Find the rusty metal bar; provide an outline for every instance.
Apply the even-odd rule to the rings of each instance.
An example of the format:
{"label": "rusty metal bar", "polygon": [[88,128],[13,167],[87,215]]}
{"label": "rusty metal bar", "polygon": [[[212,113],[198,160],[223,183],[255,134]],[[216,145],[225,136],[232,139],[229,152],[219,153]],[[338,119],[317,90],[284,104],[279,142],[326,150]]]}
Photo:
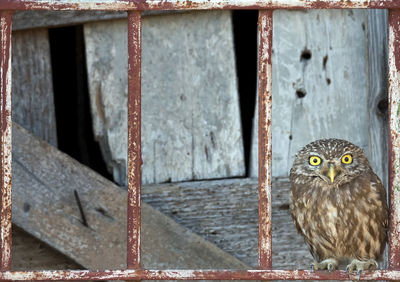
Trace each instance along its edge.
{"label": "rusty metal bar", "polygon": [[259,155],[259,246],[258,250],[259,258],[258,262],[261,269],[272,269],[272,207],[271,188],[272,184],[271,171],[272,164],[271,160],[272,156],[272,130],[271,126],[272,120],[272,43],[273,21],[273,10],[260,10],[258,19],[259,41],[259,53],[258,57],[259,65],[258,91],[259,95],[258,121]]}
{"label": "rusty metal bar", "polygon": [[[60,270],[38,271],[12,271],[0,272],[0,281],[12,280],[13,281],[40,281],[47,280],[62,281],[99,280],[358,280],[356,272],[349,276],[345,271],[335,271],[331,272],[325,271],[320,271],[312,272],[308,270],[150,270],[143,269],[139,270],[116,270],[100,271],[78,270]],[[365,271],[361,276],[360,280],[400,280],[400,270],[378,270],[376,271]]]}
{"label": "rusty metal bar", "polygon": [[141,217],[140,202],[141,180],[141,167],[142,163],[141,152],[141,13],[137,11],[130,11],[128,14],[128,203],[127,216],[128,220],[127,229],[127,268],[140,268],[140,233]]}
{"label": "rusty metal bar", "polygon": [[398,0],[268,0],[264,1],[254,0],[181,0],[95,0],[63,0],[59,1],[49,0],[2,0],[0,3],[0,9],[25,10],[121,10],[167,10],[190,9],[337,9],[360,8],[382,8],[387,9],[399,7]]}
{"label": "rusty metal bar", "polygon": [[12,226],[11,217],[11,198],[12,190],[11,182],[12,174],[11,167],[12,169],[11,158],[12,153],[11,146],[11,40],[12,18],[12,12],[8,11],[0,11],[0,57],[0,71],[1,75],[0,86],[0,115],[1,113],[0,123],[1,133],[0,137],[1,141],[0,152],[1,159],[0,168],[1,201],[0,218],[0,245],[1,249],[0,260],[0,266],[2,271],[11,269],[11,230]]}
{"label": "rusty metal bar", "polygon": [[400,9],[393,9],[389,11],[389,48],[388,57],[389,79],[389,165],[389,188],[390,220],[389,243],[389,269],[400,269]]}

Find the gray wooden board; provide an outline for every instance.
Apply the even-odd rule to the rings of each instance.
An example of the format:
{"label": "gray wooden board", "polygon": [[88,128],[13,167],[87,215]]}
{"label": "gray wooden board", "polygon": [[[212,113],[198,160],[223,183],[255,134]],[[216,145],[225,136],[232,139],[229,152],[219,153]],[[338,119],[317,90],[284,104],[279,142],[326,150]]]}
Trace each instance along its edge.
{"label": "gray wooden board", "polygon": [[[383,81],[384,75],[379,65],[371,70],[369,63],[368,33],[370,33],[366,10],[309,10],[305,11],[274,11],[273,65],[272,132],[273,161],[272,172],[275,176],[288,175],[294,156],[299,149],[311,141],[321,138],[335,137],[349,140],[364,149],[371,160],[372,165],[379,176],[384,176],[383,153],[385,146],[382,139],[382,118],[377,116],[376,105],[385,88],[376,82],[375,89],[370,92],[371,80]],[[254,132],[251,167],[251,175],[256,177],[258,160],[257,135],[256,129]],[[382,57],[376,62],[382,66],[386,64],[382,55],[384,46],[383,41],[383,34],[376,43],[380,47],[375,51]],[[309,50],[312,58],[301,60],[302,50]],[[306,90],[306,95],[303,99],[296,96],[296,90]],[[374,33],[382,32],[379,27]]]}
{"label": "gray wooden board", "polygon": [[[35,138],[22,128],[14,124],[13,131],[13,222],[18,226],[55,249],[66,255],[77,263],[88,269],[115,269],[124,268],[126,263],[126,212],[127,192],[48,144]],[[176,223],[171,219],[152,208],[147,203],[142,203],[142,261],[145,268],[223,268],[244,269],[248,267],[235,258]],[[77,191],[85,213],[89,227],[84,226],[73,191]]]}
{"label": "gray wooden board", "polygon": [[51,67],[50,49],[47,29],[37,29],[33,30],[13,32],[12,41],[12,119],[17,122],[30,131],[36,136],[57,147],[57,138],[52,78]]}
{"label": "gray wooden board", "polygon": [[[207,239],[252,267],[257,267],[258,237],[258,179],[229,179],[223,180],[147,185],[142,194],[142,199],[187,228]],[[273,178],[272,193],[273,245],[273,268],[278,269],[307,269],[313,260],[301,236],[297,234],[289,213],[289,183],[287,178]]]}
{"label": "gray wooden board", "polygon": [[[13,17],[13,30],[20,30],[46,27],[47,28],[81,24],[89,22],[116,19],[127,18],[127,13],[123,11],[74,11],[17,11]],[[164,14],[180,13],[186,11],[146,11],[141,14],[144,16]]]}
{"label": "gray wooden board", "polygon": [[41,241],[27,233],[17,226],[13,225],[12,236],[12,270],[31,270],[74,269],[82,269],[82,266],[75,263],[64,255],[50,247]]}
{"label": "gray wooden board", "polygon": [[374,169],[381,178],[386,188],[388,183],[388,156],[387,152],[388,148],[388,72],[387,64],[388,24],[388,15],[387,10],[377,10],[367,9],[368,22],[367,26],[368,44],[368,98],[369,124],[370,128],[369,133],[369,147],[370,145],[369,156]]}
{"label": "gray wooden board", "polygon": [[[387,10],[379,10],[367,9],[368,23],[367,27],[368,33],[368,103],[370,128],[369,133],[369,141],[371,148],[369,157],[374,169],[381,178],[385,186],[388,189],[388,108],[388,69],[387,65],[388,39],[388,15]],[[388,248],[386,248],[385,258],[387,258],[387,253]],[[387,259],[385,261],[385,267],[387,267]]]}
{"label": "gray wooden board", "polygon": [[[233,45],[231,15],[230,11],[211,11],[148,17],[143,18],[142,45],[142,131],[143,183],[175,182],[184,180],[231,177],[244,175],[244,160]],[[104,22],[86,24],[84,28],[91,108],[93,119],[95,136],[99,140],[106,162],[112,167],[115,181],[126,186],[127,110],[127,20],[117,20]]]}

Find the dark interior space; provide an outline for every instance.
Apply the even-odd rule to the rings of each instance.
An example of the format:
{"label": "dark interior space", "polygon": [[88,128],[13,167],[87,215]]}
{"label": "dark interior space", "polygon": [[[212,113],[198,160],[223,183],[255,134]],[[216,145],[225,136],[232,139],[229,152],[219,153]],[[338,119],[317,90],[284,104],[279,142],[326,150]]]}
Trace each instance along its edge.
{"label": "dark interior space", "polygon": [[86,67],[85,50],[83,32],[83,26],[73,26],[69,27],[65,27],[49,29],[49,36],[52,66],[53,82],[57,130],[58,146],[60,150],[66,153],[85,165],[91,168],[107,178],[112,179],[106,168],[106,165],[102,157],[99,145],[94,139],[90,109]]}
{"label": "dark interior space", "polygon": [[246,167],[246,177],[249,176],[249,170],[251,146],[253,122],[255,108],[257,88],[257,56],[258,52],[257,39],[257,30],[258,10],[234,10],[232,15],[233,20],[234,40],[239,91],[243,138]]}

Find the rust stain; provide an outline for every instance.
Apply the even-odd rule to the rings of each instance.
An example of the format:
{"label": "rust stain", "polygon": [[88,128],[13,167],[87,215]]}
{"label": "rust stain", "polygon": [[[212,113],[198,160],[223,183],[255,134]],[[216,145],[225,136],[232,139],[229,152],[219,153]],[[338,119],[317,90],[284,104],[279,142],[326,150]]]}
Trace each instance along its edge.
{"label": "rust stain", "polygon": [[[303,270],[150,270],[142,269],[140,270],[118,270],[94,271],[82,270],[22,271],[6,271],[0,273],[0,281],[12,280],[15,281],[41,281],[46,280],[62,281],[98,280],[283,280],[353,280],[357,279],[356,273],[349,275],[344,271],[335,271],[331,272],[323,271],[318,271],[314,272]],[[379,270],[377,271],[364,271],[360,280],[400,280],[400,271],[396,270]]]}
{"label": "rust stain", "polygon": [[141,13],[137,11],[128,12],[128,202],[127,247],[127,268],[140,268],[140,231],[141,219],[140,202],[141,180],[141,168],[142,164],[141,153]]}
{"label": "rust stain", "polygon": [[1,270],[9,270],[11,267],[11,196],[11,180],[12,176],[11,165],[11,37],[12,15],[13,13],[9,11],[2,11],[0,14],[0,41],[0,71],[1,75],[0,90],[0,112],[1,116],[0,120],[1,126],[1,133],[0,137],[1,141],[1,147],[0,152],[1,158],[0,169],[1,191],[0,195],[1,199],[0,226],[0,241],[1,249],[0,262]]}
{"label": "rust stain", "polygon": [[272,132],[271,126],[272,116],[272,38],[273,10],[260,10],[258,22],[259,36],[259,119],[258,124],[259,146],[259,251],[259,267],[263,269],[272,269],[272,228],[271,205],[272,201],[271,196],[271,184]]}
{"label": "rust stain", "polygon": [[2,0],[0,3],[0,9],[23,10],[111,10],[115,11],[132,10],[169,10],[192,9],[286,9],[306,9],[310,8],[319,9],[373,8],[382,8],[389,9],[399,7],[398,0],[278,0],[261,1],[257,0],[248,1],[242,0],[221,1],[201,0],[194,1],[192,0],[181,1],[161,0],[156,1],[144,0],[102,0],[92,1],[88,0],[82,1],[75,0],[65,1],[43,0],[39,1],[29,0]]}
{"label": "rust stain", "polygon": [[389,50],[388,57],[389,79],[389,160],[389,206],[390,210],[389,255],[389,265],[390,269],[400,269],[400,194],[396,189],[400,184],[400,169],[399,165],[400,157],[400,114],[398,110],[400,105],[400,18],[400,9],[393,9],[389,11]]}

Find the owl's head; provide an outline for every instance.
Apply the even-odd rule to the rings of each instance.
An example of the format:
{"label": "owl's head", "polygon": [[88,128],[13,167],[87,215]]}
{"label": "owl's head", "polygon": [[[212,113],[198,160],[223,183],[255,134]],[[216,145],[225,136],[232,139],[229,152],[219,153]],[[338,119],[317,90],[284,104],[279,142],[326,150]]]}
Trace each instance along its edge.
{"label": "owl's head", "polygon": [[370,166],[363,150],[357,146],[345,140],[335,139],[321,139],[308,144],[297,153],[291,170],[291,178],[298,176],[310,178],[316,178],[330,184],[346,183],[359,175],[363,172],[370,170]]}

